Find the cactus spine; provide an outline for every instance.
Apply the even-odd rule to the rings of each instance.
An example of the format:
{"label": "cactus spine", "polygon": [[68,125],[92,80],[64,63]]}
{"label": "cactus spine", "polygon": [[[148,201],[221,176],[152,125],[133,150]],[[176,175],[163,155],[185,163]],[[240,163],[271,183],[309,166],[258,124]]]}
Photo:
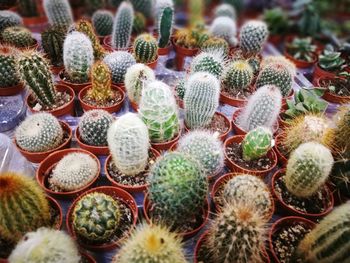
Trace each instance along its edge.
{"label": "cactus spine", "polygon": [[229,52],[229,45],[225,39],[217,37],[211,37],[205,41],[202,45],[201,47],[202,51],[207,52],[209,52],[213,50],[218,50],[226,57],[228,56]]}
{"label": "cactus spine", "polygon": [[226,63],[223,53],[222,54],[220,50],[214,50],[206,52],[201,52],[201,53],[194,57],[191,63],[191,73],[198,72],[207,72],[213,75],[218,78],[220,78]]}
{"label": "cactus spine", "polygon": [[113,48],[119,49],[128,48],[132,31],[133,22],[134,18],[134,11],[132,5],[128,2],[122,2],[122,3],[119,7],[115,17],[112,34],[112,44]]}
{"label": "cactus spine", "polygon": [[147,33],[145,33],[140,35],[135,39],[133,47],[134,51],[134,55],[136,59],[137,62],[146,63],[150,63],[156,60],[156,59],[158,55],[158,48],[156,39],[151,35]]}
{"label": "cactus spine", "polygon": [[23,24],[22,18],[16,13],[12,11],[8,10],[0,10],[0,32],[2,32],[5,28],[15,26],[19,26]]}
{"label": "cactus spine", "polygon": [[242,142],[243,159],[247,161],[253,160],[265,156],[272,147],[273,146],[273,142],[272,133],[270,129],[262,127],[257,127],[247,133]]}
{"label": "cactus spine", "polygon": [[160,48],[164,48],[168,45],[171,35],[173,31],[173,22],[174,12],[172,8],[168,7],[166,7],[162,12],[159,20],[158,29],[158,34],[159,36],[158,41],[158,45]]}
{"label": "cactus spine", "polygon": [[18,85],[20,81],[16,66],[16,57],[17,50],[14,48],[10,46],[1,46],[0,44],[0,89],[3,88],[12,87]]}
{"label": "cactus spine", "polygon": [[69,3],[68,0],[44,0],[43,3],[45,13],[48,18],[50,24],[54,26],[59,26],[66,27],[70,26],[73,22],[73,16],[71,8]]}
{"label": "cactus spine", "polygon": [[231,46],[236,46],[238,42],[237,38],[236,37],[237,31],[237,27],[235,21],[231,18],[224,16],[219,17],[215,18],[211,25],[209,30],[213,36],[222,38],[226,40]]}
{"label": "cactus spine", "polygon": [[66,34],[66,32],[65,28],[61,27],[49,27],[49,28],[42,32],[41,36],[42,38],[42,45],[45,52],[50,59],[52,65],[56,66],[60,66],[63,65],[63,47],[64,41]]}
{"label": "cactus spine", "polygon": [[335,134],[333,143],[335,148],[339,151],[340,155],[344,157],[345,158],[350,158],[350,139],[349,141],[350,135],[350,112],[349,108],[345,107],[344,107],[339,110],[339,111],[335,118],[336,126],[334,130],[334,134]]}
{"label": "cactus spine", "polygon": [[106,56],[103,61],[107,64],[111,71],[112,75],[112,82],[116,84],[119,84],[124,82],[125,75],[127,71],[128,68],[135,64],[136,64],[136,62],[134,58],[130,53],[123,51],[115,51]]}
{"label": "cactus spine", "polygon": [[1,37],[4,43],[14,46],[18,48],[24,48],[29,47],[35,44],[35,41],[30,31],[27,29],[21,26],[15,26],[11,27],[6,27],[1,34]]}
{"label": "cactus spine", "polygon": [[244,52],[249,55],[254,55],[260,53],[268,37],[269,33],[268,28],[265,22],[256,20],[250,20],[245,23],[241,28],[240,33],[240,46],[243,51]]}
{"label": "cactus spine", "polygon": [[113,90],[112,92],[111,85],[112,83],[110,70],[108,66],[103,62],[101,61],[97,61],[92,67],[91,74],[91,78],[92,84],[91,88],[87,91],[87,97],[91,98],[97,102],[105,102],[109,100],[113,95]]}
{"label": "cactus spine", "polygon": [[248,90],[251,83],[252,83],[254,75],[253,70],[248,61],[242,60],[237,60],[232,63],[231,64],[224,73],[223,78],[223,82],[228,90],[240,91],[243,92]]}
{"label": "cactus spine", "polygon": [[112,33],[113,25],[113,15],[110,11],[104,10],[98,10],[93,14],[92,19],[92,24],[96,32],[99,36],[106,36],[111,34]]}

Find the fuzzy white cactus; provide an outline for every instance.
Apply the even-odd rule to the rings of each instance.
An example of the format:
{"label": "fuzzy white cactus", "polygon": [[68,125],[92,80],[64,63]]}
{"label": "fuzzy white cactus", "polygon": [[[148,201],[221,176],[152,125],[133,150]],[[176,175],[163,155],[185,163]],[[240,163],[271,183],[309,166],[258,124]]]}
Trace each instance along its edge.
{"label": "fuzzy white cactus", "polygon": [[126,73],[128,68],[137,63],[134,57],[129,53],[125,51],[114,51],[106,56],[103,61],[107,64],[111,71],[112,77],[112,82],[117,84],[122,83],[124,82],[125,76]]}
{"label": "fuzzy white cactus", "polygon": [[230,4],[226,3],[222,3],[216,7],[214,11],[214,15],[215,17],[226,16],[231,18],[232,19],[236,20],[237,16],[237,14],[235,8]]}
{"label": "fuzzy white cactus", "polygon": [[267,40],[269,33],[267,25],[265,22],[258,20],[249,20],[241,27],[240,34],[240,46],[243,51],[245,53],[253,55],[259,53],[262,49],[264,45]]}
{"label": "fuzzy white cactus", "polygon": [[261,68],[263,68],[271,64],[277,64],[275,63],[282,64],[287,68],[291,75],[293,79],[296,74],[296,68],[295,64],[284,56],[280,55],[281,56],[268,56],[264,57],[261,63]]}
{"label": "fuzzy white cactus", "polygon": [[215,18],[210,27],[209,30],[213,36],[222,38],[226,40],[230,45],[235,46],[239,43],[236,37],[237,31],[237,27],[236,23],[232,18],[225,16],[220,16],[216,18]]}

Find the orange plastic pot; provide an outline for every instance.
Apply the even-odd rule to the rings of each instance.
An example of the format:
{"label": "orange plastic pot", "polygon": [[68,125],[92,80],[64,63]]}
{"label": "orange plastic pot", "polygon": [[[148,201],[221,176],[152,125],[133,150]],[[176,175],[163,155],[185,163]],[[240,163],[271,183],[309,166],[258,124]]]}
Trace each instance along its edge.
{"label": "orange plastic pot", "polygon": [[[131,45],[127,48],[123,48],[119,49],[114,48],[111,43],[112,41],[112,35],[107,35],[109,36],[104,37],[103,41],[103,45],[107,50],[112,52],[115,51],[126,51],[131,52],[133,51],[133,47]],[[131,44],[133,42],[131,38],[130,41]]]}
{"label": "orange plastic pot", "polygon": [[0,88],[0,96],[12,96],[18,94],[22,92],[24,88],[24,85],[21,83],[18,84],[18,85],[10,87],[2,88]]}
{"label": "orange plastic pot", "polygon": [[68,86],[74,90],[75,94],[77,94],[84,88],[89,85],[91,85],[91,82],[81,83],[73,83],[68,81],[64,79],[64,75],[65,69],[61,70],[59,74],[58,74],[60,81],[61,82],[67,86]]}
{"label": "orange plastic pot", "polygon": [[350,103],[350,96],[340,96],[332,93],[328,91],[328,86],[330,81],[331,83],[332,79],[341,79],[336,77],[334,78],[322,77],[316,80],[316,86],[321,87],[327,88],[322,97],[322,98],[328,102],[334,103],[337,104],[345,104]]}
{"label": "orange plastic pot", "polygon": [[336,77],[336,73],[326,71],[322,69],[319,65],[319,63],[316,63],[314,68],[313,77],[313,84],[316,85],[317,83],[317,79],[322,78],[320,77],[332,78]]}
{"label": "orange plastic pot", "polygon": [[307,68],[312,67],[316,62],[317,64],[318,58],[317,54],[313,52],[312,55],[312,61],[309,62],[307,61],[295,59],[291,54],[290,55],[286,49],[284,52],[284,56],[290,60],[295,64],[297,68]]}
{"label": "orange plastic pot", "polygon": [[175,59],[177,71],[178,69],[179,71],[183,70],[184,62],[185,58],[188,57],[192,57],[196,55],[198,53],[199,49],[197,48],[191,49],[182,47],[178,45],[176,45],[174,40],[173,39],[172,44],[176,53],[176,57]]}
{"label": "orange plastic pot", "polygon": [[169,140],[171,141],[155,143],[151,143],[152,148],[156,149],[158,151],[166,151],[171,148],[172,145],[177,143],[181,135],[181,128],[179,132],[173,139]]}
{"label": "orange plastic pot", "polygon": [[145,64],[152,69],[155,69],[157,67],[158,59],[158,55],[157,57],[153,62],[147,63]]}
{"label": "orange plastic pot", "polygon": [[171,44],[169,43],[166,47],[162,48],[158,47],[158,55],[160,56],[164,56],[169,54],[171,48]]}

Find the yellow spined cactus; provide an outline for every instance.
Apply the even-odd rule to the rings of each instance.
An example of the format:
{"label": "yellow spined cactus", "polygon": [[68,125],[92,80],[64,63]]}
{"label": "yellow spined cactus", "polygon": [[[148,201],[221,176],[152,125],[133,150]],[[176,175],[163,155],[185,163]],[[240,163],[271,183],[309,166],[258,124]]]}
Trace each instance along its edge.
{"label": "yellow spined cactus", "polygon": [[109,68],[105,63],[101,61],[96,61],[98,62],[95,62],[92,68],[91,75],[92,85],[91,89],[88,90],[87,95],[90,98],[96,101],[97,102],[105,102],[113,96],[113,92],[111,88],[111,84],[112,82],[111,77],[111,73]]}

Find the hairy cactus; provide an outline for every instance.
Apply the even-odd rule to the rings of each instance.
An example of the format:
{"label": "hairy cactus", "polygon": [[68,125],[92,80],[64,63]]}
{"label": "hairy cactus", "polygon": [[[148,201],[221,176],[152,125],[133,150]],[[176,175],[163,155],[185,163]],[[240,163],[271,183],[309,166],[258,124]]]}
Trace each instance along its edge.
{"label": "hairy cactus", "polygon": [[220,78],[226,63],[223,53],[222,54],[220,50],[214,50],[206,52],[201,52],[201,53],[194,57],[191,63],[191,70],[190,68],[191,73],[200,72],[207,72],[213,75],[218,78]]}
{"label": "hairy cactus", "polygon": [[152,15],[152,10],[153,4],[152,0],[145,0],[141,1],[137,0],[131,0],[131,2],[135,11],[141,12],[145,17],[150,18],[151,18],[153,14]]}
{"label": "hairy cactus", "polygon": [[136,59],[137,62],[146,63],[150,63],[156,60],[156,59],[158,55],[158,48],[156,39],[150,34],[146,33],[139,35],[135,40],[133,45],[134,55]]}
{"label": "hairy cactus", "polygon": [[333,158],[329,149],[322,145],[316,142],[306,142],[308,143],[301,144],[291,155],[288,161],[285,178],[286,186],[289,192],[298,197],[303,197],[307,198],[317,192],[327,179],[331,171],[333,164]]}
{"label": "hairy cactus", "polygon": [[209,39],[209,35],[205,28],[199,25],[200,26],[189,28],[185,28],[177,30],[174,37],[175,43],[180,46],[191,49],[200,48],[205,41]]}
{"label": "hairy cactus", "polygon": [[267,85],[258,89],[248,100],[247,104],[238,117],[237,122],[240,127],[247,132],[261,126],[272,129],[277,120],[281,107],[282,102],[282,98],[280,90],[276,87],[272,85]]}
{"label": "hairy cactus", "polygon": [[333,144],[335,149],[345,158],[350,158],[350,139],[349,141],[350,135],[350,111],[348,107],[342,107],[339,111],[335,116],[335,119],[336,127],[334,131],[335,137],[334,135],[334,140]]}
{"label": "hairy cactus", "polygon": [[219,17],[215,18],[211,25],[209,30],[213,36],[222,38],[226,40],[230,45],[235,46],[238,44],[237,38],[236,37],[237,31],[237,27],[235,21],[231,18],[224,16]]}
{"label": "hairy cactus", "polygon": [[253,70],[248,61],[244,60],[237,60],[232,62],[226,70],[223,75],[222,80],[225,86],[228,90],[241,91],[247,91],[249,88],[251,83],[252,83],[254,75]]}
{"label": "hairy cactus", "polygon": [[220,86],[219,81],[212,74],[204,72],[199,72],[194,74],[190,77],[185,85],[184,107],[185,111],[185,121],[189,128],[199,128],[204,127],[210,123],[214,115],[219,104],[219,100]]}
{"label": "hairy cactus", "polygon": [[255,211],[263,216],[264,219],[269,220],[272,212],[273,212],[273,198],[270,192],[268,187],[263,180],[256,176],[251,175],[247,174],[241,174],[235,176],[226,183],[224,190],[222,195],[223,203],[230,203],[234,204],[239,203],[244,203],[252,205]]}
{"label": "hairy cactus", "polygon": [[21,14],[25,17],[34,17],[38,15],[37,1],[35,0],[19,0],[18,3],[19,10]]}
{"label": "hairy cactus", "polygon": [[202,170],[198,162],[190,157],[182,153],[172,152],[166,154],[158,159],[152,168],[148,179],[150,184],[149,189],[149,199],[154,208],[154,213],[158,215],[161,221],[163,222],[173,230],[180,227],[194,217],[203,207],[208,188],[208,184],[205,173]]}
{"label": "hairy cactus", "polygon": [[55,27],[50,27],[41,33],[42,41],[42,45],[45,52],[49,58],[51,62],[51,64],[55,66],[59,66],[63,65],[63,48],[64,40],[66,36],[66,32],[65,28],[61,27],[53,26]]}
{"label": "hairy cactus", "polygon": [[10,27],[17,26],[21,26],[23,23],[21,16],[14,12],[9,10],[0,10],[0,32],[2,32],[5,28]]}
{"label": "hairy cactus", "polygon": [[126,48],[128,48],[132,31],[133,22],[134,18],[134,11],[132,6],[131,3],[127,2],[122,2],[122,3],[119,7],[115,17],[112,33],[112,44],[113,48],[121,49]]}
{"label": "hairy cactus", "polygon": [[106,111],[102,110],[91,110],[84,113],[79,122],[78,127],[81,138],[83,142],[89,145],[96,146],[107,146],[107,133],[109,128],[114,120],[114,116]]}
{"label": "hairy cactus", "polygon": [[133,113],[127,113],[115,121],[108,130],[107,136],[108,144],[112,157],[113,162],[116,166],[123,174],[133,176],[138,174],[144,170],[148,163],[149,140],[149,136],[147,127],[137,115]]}
{"label": "hairy cactus", "polygon": [[247,161],[253,160],[265,156],[272,147],[273,145],[273,139],[271,130],[267,128],[263,127],[257,127],[246,134],[242,142],[242,145],[243,159]]}
{"label": "hairy cactus", "polygon": [[63,130],[60,124],[56,118],[52,115],[48,113],[39,113],[32,115],[28,116],[17,128],[15,132],[15,137],[17,145],[22,149],[31,152],[42,152],[50,150],[55,148],[62,143],[63,135]]}
{"label": "hairy cactus", "polygon": [[1,174],[0,175],[0,233],[1,237],[9,241],[17,241],[27,232],[35,230],[40,227],[48,225],[50,220],[50,211],[49,204],[43,192],[34,180],[24,175],[12,172],[6,172]]}
{"label": "hairy cactus", "polygon": [[132,33],[136,35],[140,34],[146,30],[146,24],[147,22],[145,17],[142,13],[138,12],[135,12],[134,17],[132,32]]}
{"label": "hairy cactus", "polygon": [[179,132],[180,127],[177,106],[175,99],[173,95],[169,86],[164,83],[160,81],[153,81],[146,85],[145,89],[142,90],[142,94],[140,104],[139,114],[146,125],[148,129],[149,135],[151,142],[164,142],[169,141],[175,137]]}
{"label": "hairy cactus", "polygon": [[26,48],[31,46],[35,44],[35,40],[32,36],[31,32],[26,28],[21,26],[11,26],[13,27],[8,27],[2,31],[1,36],[2,39],[4,43],[14,46],[18,48]]}
{"label": "hairy cactus", "polygon": [[134,65],[133,65],[127,69],[127,71],[125,75],[125,86],[129,100],[134,103],[139,104],[141,99],[142,91],[143,87],[149,82],[151,82],[155,80],[155,75],[153,70],[146,65],[139,63]]}
{"label": "hairy cactus", "polygon": [[133,56],[129,53],[125,51],[115,51],[105,57],[103,61],[107,64],[111,71],[112,75],[112,82],[118,84],[122,83],[124,82],[124,78],[128,68],[135,64],[136,64],[136,62]]}
{"label": "hairy cactus", "polygon": [[224,161],[223,146],[220,140],[216,135],[208,131],[193,131],[188,133],[180,139],[177,149],[179,151],[190,155],[199,162],[207,175],[214,175],[221,171],[224,165]]}
{"label": "hairy cactus", "polygon": [[213,50],[218,50],[226,57],[228,56],[229,52],[229,45],[227,41],[225,39],[217,37],[211,37],[205,41],[202,45],[201,47],[202,51],[206,52],[210,52]]}
{"label": "hairy cactus", "polygon": [[269,33],[267,25],[265,22],[256,20],[251,20],[247,22],[241,27],[240,34],[239,39],[240,37],[240,46],[243,51],[247,54],[252,55],[259,53],[260,53],[264,45],[267,40]]}
{"label": "hairy cactus", "polygon": [[119,227],[121,215],[119,202],[112,197],[103,193],[96,192],[92,192],[79,199],[74,208],[72,216],[73,229],[77,235],[89,241],[98,242],[108,242],[110,238],[114,235],[115,231]]}
{"label": "hairy cactus", "polygon": [[20,81],[16,66],[16,55],[18,51],[14,48],[10,46],[1,46],[0,44],[0,89],[3,88],[12,87],[17,85]]}
{"label": "hairy cactus", "polygon": [[311,232],[307,234],[301,242],[300,242],[296,251],[296,259],[300,259],[302,262],[311,263],[311,262],[326,263],[332,262],[343,263],[349,262],[350,257],[349,252],[350,238],[349,240],[350,224],[350,203],[346,203],[336,208],[319,223]]}
{"label": "hairy cactus", "polygon": [[229,4],[224,3],[217,6],[214,11],[214,16],[217,17],[225,16],[235,20],[237,17],[236,11],[234,7],[233,6]]}
{"label": "hairy cactus", "polygon": [[112,33],[113,25],[113,15],[110,11],[106,10],[98,10],[93,14],[92,19],[92,24],[96,32],[99,36],[106,36],[111,34]]}
{"label": "hairy cactus", "polygon": [[89,38],[83,33],[75,31],[69,34],[68,34],[64,42],[63,55],[65,70],[70,80],[75,83],[83,83],[89,80],[90,69],[92,65],[94,60],[93,49],[92,44]]}
{"label": "hairy cactus", "polygon": [[54,26],[59,26],[66,27],[70,26],[73,22],[73,16],[71,8],[69,3],[68,0],[43,0],[43,5],[45,13],[48,18],[50,24]]}
{"label": "hairy cactus", "polygon": [[159,36],[158,41],[158,45],[161,49],[162,48],[166,47],[168,44],[173,31],[173,27],[174,11],[171,7],[166,7],[162,12],[159,20],[158,27],[158,34]]}

